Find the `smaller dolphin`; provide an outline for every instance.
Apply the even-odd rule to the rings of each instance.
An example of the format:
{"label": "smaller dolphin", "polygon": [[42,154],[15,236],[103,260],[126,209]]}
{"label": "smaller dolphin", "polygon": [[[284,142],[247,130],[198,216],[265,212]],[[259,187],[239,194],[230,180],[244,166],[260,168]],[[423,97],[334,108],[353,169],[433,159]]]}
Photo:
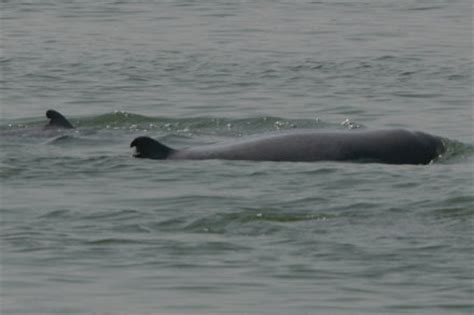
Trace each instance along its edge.
{"label": "smaller dolphin", "polygon": [[371,162],[393,164],[428,164],[446,150],[441,138],[421,132],[398,129],[392,130],[356,131],[336,131],[296,130],[289,132],[282,132],[251,137],[245,137],[240,140],[222,144],[206,145],[199,147],[175,150],[149,137],[144,136],[136,138],[131,142],[130,147],[135,147],[135,157],[139,158],[185,160],[221,159],[226,160],[273,161],[304,162],[327,161],[338,161]]}
{"label": "smaller dolphin", "polygon": [[62,114],[54,110],[51,109],[46,111],[46,117],[51,120],[49,122],[44,128],[56,128],[73,129],[74,127]]}
{"label": "smaller dolphin", "polygon": [[8,129],[4,129],[0,130],[0,137],[34,137],[32,138],[41,137],[50,137],[55,136],[59,134],[65,129],[73,129],[74,127],[63,115],[58,112],[51,109],[46,111],[46,116],[49,120],[48,124],[41,126],[23,127],[21,126],[11,127]]}

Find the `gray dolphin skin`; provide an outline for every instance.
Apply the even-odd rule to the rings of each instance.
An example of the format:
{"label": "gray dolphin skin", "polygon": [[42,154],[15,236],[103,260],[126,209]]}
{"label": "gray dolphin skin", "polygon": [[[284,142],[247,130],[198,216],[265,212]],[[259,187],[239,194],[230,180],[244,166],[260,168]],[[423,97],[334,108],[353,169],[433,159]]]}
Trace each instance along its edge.
{"label": "gray dolphin skin", "polygon": [[398,129],[392,130],[378,130],[368,131],[364,130],[338,131],[297,130],[243,138],[229,143],[209,145],[178,150],[173,149],[149,137],[144,136],[136,138],[131,142],[130,147],[135,147],[135,157],[140,158],[178,160],[201,160],[212,159],[233,160],[266,161],[310,162],[321,161],[364,162],[395,164],[428,164],[446,150],[441,138],[421,132]]}
{"label": "gray dolphin skin", "polygon": [[49,122],[45,127],[46,129],[49,128],[59,128],[70,129],[74,128],[72,124],[60,113],[54,110],[51,109],[46,111],[46,117],[51,120]]}

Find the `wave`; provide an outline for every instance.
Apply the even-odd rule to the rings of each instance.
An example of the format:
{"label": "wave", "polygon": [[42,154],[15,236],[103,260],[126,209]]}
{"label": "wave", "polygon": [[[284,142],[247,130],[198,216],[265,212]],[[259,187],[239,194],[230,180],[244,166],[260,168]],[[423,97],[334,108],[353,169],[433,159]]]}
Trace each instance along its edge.
{"label": "wave", "polygon": [[[69,118],[74,125],[79,128],[105,129],[134,130],[151,130],[175,132],[184,131],[198,132],[201,131],[212,131],[216,132],[238,130],[245,134],[254,132],[296,128],[317,128],[330,127],[351,128],[363,127],[360,125],[346,120],[338,124],[323,122],[317,117],[310,119],[288,119],[284,118],[267,116],[237,119],[209,117],[175,118],[146,116],[123,111],[117,111],[110,113],[87,117]],[[35,118],[37,119],[22,120],[17,122],[13,121],[5,121],[0,124],[0,131],[4,132],[9,131],[19,131],[34,128],[40,129],[46,122],[44,118]]]}
{"label": "wave", "polygon": [[452,163],[461,161],[469,159],[474,156],[474,146],[469,144],[464,143],[451,139],[443,138],[443,142],[445,146],[446,151],[435,161],[441,163]]}

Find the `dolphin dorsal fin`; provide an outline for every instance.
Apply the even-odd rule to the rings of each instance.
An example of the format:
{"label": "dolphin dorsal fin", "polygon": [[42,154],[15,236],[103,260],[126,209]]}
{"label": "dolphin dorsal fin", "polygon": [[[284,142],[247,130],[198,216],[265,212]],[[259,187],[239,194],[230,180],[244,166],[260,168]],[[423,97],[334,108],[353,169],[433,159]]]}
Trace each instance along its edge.
{"label": "dolphin dorsal fin", "polygon": [[131,142],[130,147],[135,147],[136,152],[135,152],[134,156],[138,158],[163,159],[167,159],[170,154],[175,151],[175,150],[149,137],[145,136],[141,136],[136,138]]}
{"label": "dolphin dorsal fin", "polygon": [[70,129],[74,128],[72,124],[60,113],[54,110],[48,110],[46,113],[46,117],[50,120],[46,127],[54,127]]}

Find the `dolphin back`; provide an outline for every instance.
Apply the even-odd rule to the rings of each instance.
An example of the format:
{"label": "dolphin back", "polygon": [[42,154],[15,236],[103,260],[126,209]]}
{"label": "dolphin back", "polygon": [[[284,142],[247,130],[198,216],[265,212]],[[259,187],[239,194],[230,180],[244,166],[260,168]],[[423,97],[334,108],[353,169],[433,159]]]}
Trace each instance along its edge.
{"label": "dolphin back", "polygon": [[356,131],[325,131],[303,130],[264,135],[255,137],[244,138],[224,144],[207,145],[180,150],[173,150],[148,137],[139,137],[132,142],[131,146],[136,148],[136,157],[163,159],[203,160],[209,159],[267,161],[309,162],[320,161],[348,161],[371,162],[393,164],[428,164],[445,150],[441,138],[421,132],[395,129],[393,130]]}

